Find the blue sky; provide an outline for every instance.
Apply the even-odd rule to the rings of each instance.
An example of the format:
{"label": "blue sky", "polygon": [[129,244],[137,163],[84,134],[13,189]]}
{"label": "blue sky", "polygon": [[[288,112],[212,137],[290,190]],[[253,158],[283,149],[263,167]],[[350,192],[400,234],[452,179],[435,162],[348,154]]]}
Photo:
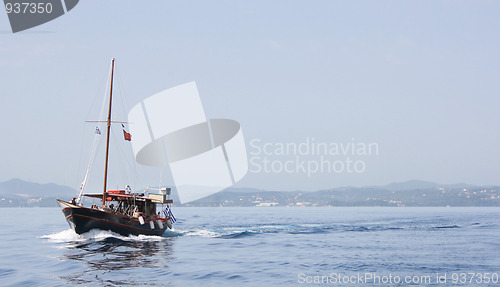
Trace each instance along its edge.
{"label": "blue sky", "polygon": [[[117,58],[118,97],[124,99],[115,116],[124,118],[130,107],[141,100],[164,89],[195,80],[208,118],[230,118],[241,123],[246,142],[257,139],[262,143],[300,143],[308,139],[326,143],[348,143],[353,141],[378,144],[379,154],[357,158],[365,163],[366,169],[361,173],[339,173],[317,172],[309,176],[300,171],[292,172],[249,173],[237,186],[279,190],[311,190],[341,186],[383,185],[395,181],[418,179],[444,183],[499,184],[500,109],[499,84],[500,74],[498,1],[150,1],[146,4],[135,1],[81,1],[73,10],[56,20],[24,32],[11,34],[6,12],[0,13],[0,112],[2,143],[0,181],[18,178],[44,183],[48,181],[77,187],[82,178],[94,127],[84,123],[100,103],[110,58]],[[137,166],[138,186],[158,183],[158,173],[150,168]],[[269,160],[282,163],[296,160],[294,156],[270,155]],[[317,157],[305,155],[298,160],[319,161]],[[169,180],[167,168],[162,174],[165,184]],[[96,166],[95,175],[99,178],[101,166]],[[346,160],[345,155],[330,160]]]}

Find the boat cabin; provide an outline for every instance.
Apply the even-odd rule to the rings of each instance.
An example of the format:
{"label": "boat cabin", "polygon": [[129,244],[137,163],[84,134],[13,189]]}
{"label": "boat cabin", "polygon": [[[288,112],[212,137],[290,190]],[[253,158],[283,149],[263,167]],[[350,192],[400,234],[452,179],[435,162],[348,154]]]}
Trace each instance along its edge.
{"label": "boat cabin", "polygon": [[[109,190],[106,194],[106,203],[105,207],[100,207],[96,205],[92,205],[93,208],[124,215],[125,216],[136,218],[142,217],[145,219],[155,219],[158,217],[156,208],[158,204],[169,204],[173,202],[171,199],[166,199],[165,194],[149,194],[145,195],[144,193],[128,193],[124,190]],[[84,196],[89,197],[103,199],[103,194],[84,194]]]}

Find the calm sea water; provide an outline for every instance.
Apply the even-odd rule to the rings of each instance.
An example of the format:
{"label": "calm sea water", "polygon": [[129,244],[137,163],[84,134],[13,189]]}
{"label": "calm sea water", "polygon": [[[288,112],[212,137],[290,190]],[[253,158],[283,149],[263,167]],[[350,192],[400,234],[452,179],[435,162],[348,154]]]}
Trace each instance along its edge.
{"label": "calm sea water", "polygon": [[240,286],[266,286],[285,285],[308,286],[321,284],[335,286],[403,286],[410,285],[429,286],[500,286],[500,208],[177,208],[173,211],[178,220],[174,232],[167,232],[163,237],[147,236],[124,237],[109,232],[97,231],[80,236],[70,230],[59,208],[0,208],[1,219],[0,240],[0,286],[59,286],[72,285],[95,286]]}

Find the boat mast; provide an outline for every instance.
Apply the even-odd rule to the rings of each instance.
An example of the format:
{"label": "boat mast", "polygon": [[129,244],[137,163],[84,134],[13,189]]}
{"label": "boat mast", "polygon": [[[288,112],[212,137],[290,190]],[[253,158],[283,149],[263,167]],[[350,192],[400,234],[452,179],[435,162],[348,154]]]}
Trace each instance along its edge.
{"label": "boat mast", "polygon": [[107,178],[108,164],[109,146],[110,132],[111,120],[112,100],[113,82],[114,62],[114,58],[112,58],[111,61],[111,74],[110,89],[109,102],[109,106],[107,122],[107,133],[106,146],[105,165],[104,180],[104,184],[102,202],[102,206],[105,207],[106,198],[107,192],[106,193],[107,185]]}

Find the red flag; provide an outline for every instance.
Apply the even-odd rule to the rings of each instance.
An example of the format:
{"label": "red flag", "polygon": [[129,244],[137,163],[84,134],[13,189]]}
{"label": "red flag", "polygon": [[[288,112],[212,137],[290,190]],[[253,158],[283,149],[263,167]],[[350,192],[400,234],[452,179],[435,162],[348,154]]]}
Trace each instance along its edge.
{"label": "red flag", "polygon": [[128,141],[131,141],[131,134],[127,132],[124,130],[123,131],[124,135],[124,139]]}

